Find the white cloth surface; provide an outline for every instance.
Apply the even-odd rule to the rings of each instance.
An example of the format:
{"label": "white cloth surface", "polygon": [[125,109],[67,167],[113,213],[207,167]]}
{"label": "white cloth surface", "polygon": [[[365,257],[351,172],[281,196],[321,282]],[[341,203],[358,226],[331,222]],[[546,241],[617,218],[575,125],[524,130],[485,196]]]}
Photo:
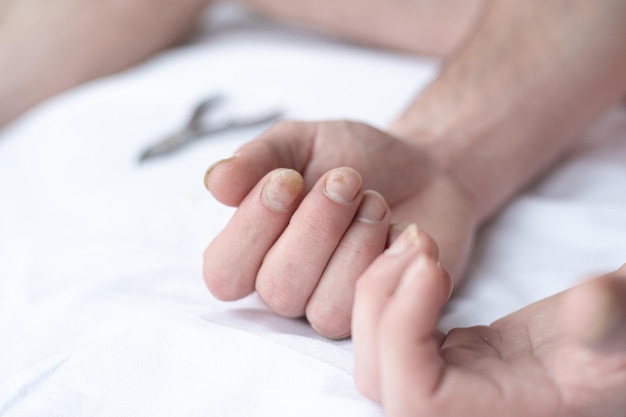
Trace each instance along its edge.
{"label": "white cloth surface", "polygon": [[[242,113],[278,108],[294,119],[357,119],[383,128],[437,71],[436,61],[368,49],[266,22],[237,9],[224,8],[192,43],[166,52],[133,70],[74,89],[39,106],[0,134],[0,416],[381,416],[380,408],[358,394],[352,380],[352,342],[328,341],[317,335],[304,321],[281,318],[271,313],[255,296],[233,303],[216,302],[203,285],[201,255],[205,246],[227,221],[233,210],[220,205],[204,190],[202,179],[207,167],[259,133],[263,128],[246,129],[217,135],[169,157],[138,165],[138,154],[156,139],[181,127],[193,106],[202,98],[219,92],[228,97],[225,112]],[[626,259],[626,111],[614,108],[587,133],[588,139],[573,155],[521,195],[481,232],[465,285],[452,300],[442,321],[442,328],[487,323],[533,301],[563,289],[590,275],[615,269]]]}

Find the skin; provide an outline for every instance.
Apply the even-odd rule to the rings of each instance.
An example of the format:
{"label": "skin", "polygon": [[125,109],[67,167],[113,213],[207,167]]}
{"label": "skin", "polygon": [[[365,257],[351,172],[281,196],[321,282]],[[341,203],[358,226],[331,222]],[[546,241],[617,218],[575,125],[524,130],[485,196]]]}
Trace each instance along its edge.
{"label": "skin", "polygon": [[[477,229],[517,192],[561,158],[575,142],[577,133],[626,92],[626,3],[619,0],[571,0],[487,1],[459,12],[450,22],[432,6],[444,11],[456,2],[421,2],[412,19],[389,18],[389,30],[371,31],[372,17],[384,12],[374,0],[364,13],[354,13],[350,2],[314,2],[305,10],[299,2],[259,0],[252,3],[266,13],[327,30],[355,40],[407,50],[448,52],[441,74],[385,132],[355,122],[281,123],[209,170],[204,182],[219,202],[238,207],[236,215],[205,251],[205,282],[218,298],[233,300],[255,291],[280,315],[305,316],[322,335],[344,337],[354,332],[357,387],[367,396],[381,403],[390,416],[465,415],[620,415],[624,407],[624,269],[533,305],[485,327],[458,329],[444,336],[435,330],[440,308],[461,276]],[[0,0],[0,10],[9,10],[0,21],[0,63],[8,63],[2,70],[0,126],[47,96],[86,80],[124,68],[183,38],[205,1],[182,0],[155,7],[154,0],[91,2],[87,0],[58,0],[49,10],[30,0]],[[30,20],[56,37],[45,37],[24,29]],[[385,252],[399,230],[389,225],[415,223]],[[440,34],[456,26],[463,28],[450,38]],[[419,16],[442,16],[434,26]],[[42,78],[39,69],[60,69]],[[132,21],[111,32],[112,23]],[[147,7],[156,14],[142,20]],[[423,38],[405,35],[424,30]],[[345,25],[346,14],[355,20]],[[395,7],[408,7],[399,0]]]}
{"label": "skin", "polygon": [[426,234],[415,240],[408,233],[399,237],[387,252],[376,259],[358,282],[354,318],[355,377],[357,385],[364,394],[383,405],[388,415],[393,417],[410,416],[622,416],[626,405],[623,393],[626,388],[626,307],[622,301],[626,295],[626,265],[616,272],[593,279],[577,287],[530,305],[487,326],[454,329],[444,335],[436,329],[441,307],[449,297],[449,277],[437,266],[436,258],[422,249],[420,240],[429,240]]}
{"label": "skin", "polygon": [[[416,223],[439,243],[442,265],[459,281],[478,227],[491,217],[514,194],[558,160],[576,141],[576,134],[624,93],[626,85],[626,48],[620,40],[626,38],[626,26],[620,24],[626,16],[626,5],[618,0],[604,0],[604,4],[568,1],[569,19],[560,19],[564,5],[558,0],[519,3],[513,0],[494,2],[487,7],[481,24],[460,49],[448,58],[441,74],[392,125],[389,134],[355,122],[281,123],[236,152],[235,156],[212,167],[205,180],[208,189],[222,203],[239,207],[236,215],[205,252],[205,281],[216,297],[227,300],[241,298],[256,289],[272,309],[288,316],[306,315],[316,329],[330,338],[350,334],[349,315],[355,281],[375,256],[374,247],[381,253],[387,240],[376,227],[368,234],[354,216],[359,196],[349,205],[331,204],[321,187],[314,185],[333,169],[350,167],[360,173],[362,189],[378,191],[388,203],[393,224]],[[282,222],[265,222],[258,184],[272,169],[290,168],[303,175],[304,193],[285,213]],[[353,227],[360,229],[361,243],[345,242]],[[239,246],[244,228],[251,241],[264,243]],[[298,244],[319,232],[323,238],[315,243]],[[231,262],[252,253],[254,261],[246,264]]]}
{"label": "skin", "polygon": [[107,0],[103,1],[91,0],[0,0],[0,98],[0,129],[39,102],[60,92],[95,78],[111,74],[136,64],[165,48],[183,40],[192,30],[200,12],[206,6],[207,0]]}
{"label": "skin", "polygon": [[[218,298],[235,299],[256,289],[269,306],[286,316],[305,314],[317,330],[331,338],[354,332],[355,374],[358,388],[393,416],[495,416],[512,414],[546,416],[620,416],[624,408],[623,392],[626,388],[626,346],[624,342],[625,268],[564,293],[533,304],[486,327],[457,329],[446,335],[436,331],[440,308],[449,295],[448,274],[436,265],[437,258],[458,282],[477,228],[498,211],[516,193],[561,158],[576,142],[578,132],[626,92],[626,4],[617,0],[590,3],[585,1],[497,1],[489,4],[474,34],[446,61],[441,74],[385,133],[353,122],[282,123],[238,151],[233,158],[215,165],[204,180],[216,199],[239,208],[236,215],[205,253],[205,281]],[[345,205],[330,205],[323,189],[316,184],[337,169],[354,169],[361,175],[363,189],[375,189],[387,200],[393,222],[416,222],[429,238],[413,239],[417,246],[438,244],[438,249],[413,248],[392,259],[379,232],[366,232],[357,248],[375,244],[381,251],[372,262],[372,251],[345,250],[344,237],[364,230]],[[280,168],[291,168],[302,176],[302,187],[281,224],[263,221],[259,192],[266,174]],[[239,224],[245,217],[249,241],[268,236],[262,245],[236,246],[242,242]],[[242,266],[219,261],[232,253],[236,260],[251,253],[256,262]],[[320,231],[324,239],[302,247],[298,245]],[[339,221],[330,230],[319,214]],[[350,328],[345,305],[354,304]]]}
{"label": "skin", "polygon": [[[212,0],[81,0],[0,0],[0,84],[0,128],[45,99],[81,83],[125,69],[142,61],[170,46],[183,41],[192,33],[204,9],[211,4]],[[361,43],[422,54],[443,55],[455,47],[469,29],[483,0],[368,0],[365,8],[362,0],[330,0],[308,1],[274,0],[242,0],[240,1],[271,17],[297,23]]]}
{"label": "skin", "polygon": [[[292,317],[305,315],[316,329],[328,337],[337,338],[349,335],[354,284],[362,272],[385,249],[392,215],[399,222],[420,218],[420,225],[428,225],[446,252],[442,255],[457,272],[466,259],[477,223],[467,196],[454,180],[435,166],[421,149],[366,125],[347,122],[306,123],[287,122],[276,125],[262,136],[239,149],[233,158],[217,164],[207,173],[206,184],[216,198],[226,204],[240,206],[226,227],[209,246],[204,255],[204,279],[214,295],[223,300],[232,300],[244,297],[256,289],[269,306],[279,313]],[[265,205],[261,195],[266,176],[280,167],[292,168],[304,183],[292,205],[278,213]],[[349,203],[337,203],[325,193],[321,183],[335,170],[361,173],[359,181],[349,182],[354,199]],[[389,205],[383,217],[363,223],[358,214],[375,200],[378,205]],[[284,193],[295,192],[295,188],[285,187]],[[384,190],[381,195],[366,190]]]}

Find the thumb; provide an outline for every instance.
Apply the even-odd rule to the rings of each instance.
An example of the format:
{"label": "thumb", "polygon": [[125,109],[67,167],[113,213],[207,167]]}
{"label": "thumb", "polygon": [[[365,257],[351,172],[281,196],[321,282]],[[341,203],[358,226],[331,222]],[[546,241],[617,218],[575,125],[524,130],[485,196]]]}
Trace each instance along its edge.
{"label": "thumb", "polygon": [[626,352],[626,264],[617,271],[590,280],[566,292],[561,306],[560,319],[567,336],[601,353],[611,353]]}

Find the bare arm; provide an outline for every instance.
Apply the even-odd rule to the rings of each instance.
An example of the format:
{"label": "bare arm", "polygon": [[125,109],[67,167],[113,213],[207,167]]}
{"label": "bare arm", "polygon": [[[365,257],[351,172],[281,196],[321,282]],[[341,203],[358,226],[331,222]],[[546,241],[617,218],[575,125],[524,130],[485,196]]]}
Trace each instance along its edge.
{"label": "bare arm", "polygon": [[[200,11],[212,0],[52,0],[48,1],[28,0],[0,0],[0,84],[0,127],[45,98],[89,80],[124,69],[181,40],[191,31]],[[303,1],[281,0],[239,0],[270,16],[305,25],[362,43],[407,51],[438,55],[444,54],[454,47],[466,33],[483,0],[418,0],[414,1],[394,0],[309,0]]]}
{"label": "bare arm", "polygon": [[272,16],[288,21],[306,25],[365,44],[422,54],[442,56],[448,53],[465,37],[475,18],[479,13],[484,0],[324,0],[304,1],[282,0],[240,0]]}
{"label": "bare arm", "polygon": [[51,0],[47,1],[27,0],[0,0],[0,95],[0,127],[40,101],[59,92],[91,79],[118,71],[137,63],[158,51],[183,39],[191,30],[200,12],[210,0]]}
{"label": "bare arm", "polygon": [[604,109],[619,99],[626,89],[626,3],[620,0],[604,0],[595,2],[566,0],[532,1],[501,0],[490,2],[476,31],[455,54],[448,59],[439,78],[425,90],[391,128],[393,133],[429,148],[436,159],[464,184],[472,197],[480,218],[487,218],[508,198],[567,151],[580,131]]}

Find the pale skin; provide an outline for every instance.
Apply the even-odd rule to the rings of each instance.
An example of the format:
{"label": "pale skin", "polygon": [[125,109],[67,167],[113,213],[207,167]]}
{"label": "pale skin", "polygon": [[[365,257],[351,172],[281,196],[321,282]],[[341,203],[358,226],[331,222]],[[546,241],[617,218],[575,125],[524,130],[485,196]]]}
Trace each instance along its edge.
{"label": "pale skin", "polygon": [[[235,156],[211,167],[204,182],[216,198],[227,205],[240,206],[238,212],[205,252],[205,281],[217,297],[230,300],[240,298],[255,290],[275,311],[288,316],[306,315],[316,329],[331,338],[350,334],[350,305],[355,281],[386,244],[387,236],[380,231],[391,221],[400,224],[415,223],[434,238],[441,249],[441,261],[457,282],[460,278],[477,228],[500,208],[517,191],[567,152],[577,139],[575,134],[623,94],[626,84],[626,61],[622,41],[626,30],[620,20],[626,12],[619,1],[589,7],[588,2],[567,2],[571,16],[561,22],[562,4],[556,0],[534,4],[503,1],[489,5],[476,32],[449,58],[439,78],[433,82],[392,126],[389,134],[354,122],[281,123],[236,152]],[[283,217],[277,222],[262,221],[270,211],[261,195],[268,174],[275,170],[289,168],[290,187],[283,187],[284,194],[294,193],[287,208],[271,215]],[[325,192],[326,176],[338,169],[346,174],[355,169],[361,178],[343,183],[352,199],[338,203]],[[375,204],[382,205],[382,195],[390,211],[365,223],[359,214]],[[242,245],[240,237],[244,231],[248,241],[259,244]],[[248,256],[250,262],[233,262]],[[290,277],[299,276],[297,286]],[[363,238],[355,243],[355,234]],[[361,190],[375,190],[379,195]]]}
{"label": "pale skin", "polygon": [[[396,20],[389,31],[372,31],[368,13],[349,13],[355,1],[313,2],[305,12],[299,2],[263,0],[250,1],[269,14],[323,28],[349,38],[398,49],[445,54],[450,51],[441,74],[385,132],[355,122],[280,123],[209,170],[204,183],[220,202],[239,207],[233,218],[205,252],[205,281],[216,297],[232,301],[256,291],[277,313],[292,317],[306,316],[316,330],[331,338],[354,336],[356,386],[368,397],[381,403],[390,416],[582,415],[620,416],[625,407],[626,373],[624,317],[626,268],[532,305],[486,327],[456,329],[445,336],[436,330],[440,309],[463,272],[477,229],[520,189],[567,152],[575,142],[576,134],[626,91],[626,4],[618,0],[571,0],[497,1],[458,9],[454,19],[440,25],[411,24],[419,20]],[[160,47],[141,40],[124,62],[106,61],[117,69]],[[439,11],[432,5],[441,4],[441,20],[456,2],[417,2],[427,7],[413,14],[414,19]],[[406,2],[373,1],[369,8],[380,16],[385,4],[407,16]],[[181,0],[180,10],[179,28],[192,20],[191,6]],[[161,39],[162,47],[181,37],[182,28]],[[415,29],[431,31],[409,43],[406,34]],[[464,28],[452,36],[442,35],[437,29],[451,26]],[[147,36],[160,28],[136,25]],[[346,14],[355,17],[355,23],[343,26]],[[89,71],[76,83],[95,75]]]}
{"label": "pale skin", "polygon": [[[204,8],[212,4],[210,0],[0,0],[0,115],[0,128],[48,97],[86,81],[125,69],[172,45],[183,41],[191,34]],[[478,11],[481,0],[422,0],[414,2],[402,0],[323,0],[314,1],[269,0],[240,0],[272,17],[298,23],[362,43],[423,54],[442,55],[448,52],[463,38]],[[372,24],[383,21],[383,26],[375,28]]]}
{"label": "pale skin", "polygon": [[[621,416],[625,408],[626,374],[626,268],[535,304],[484,327],[456,329],[445,335],[435,330],[441,306],[449,295],[450,282],[459,280],[477,228],[519,190],[565,154],[576,142],[577,134],[607,107],[620,100],[626,89],[626,6],[623,2],[547,1],[502,1],[490,3],[474,33],[447,59],[441,74],[386,132],[353,122],[281,123],[209,170],[204,182],[219,202],[240,207],[234,217],[205,252],[205,282],[218,298],[233,300],[255,291],[279,314],[307,317],[316,330],[332,338],[354,333],[356,385],[367,397],[381,403],[390,416]],[[405,234],[422,237],[400,253],[384,252],[389,236],[380,230],[390,223],[418,223],[421,233],[411,226]],[[271,192],[289,202],[278,211],[267,203],[263,189],[275,178],[282,178],[280,191]],[[337,203],[327,187],[339,173],[349,199]],[[387,201],[387,209],[375,209]],[[379,213],[370,218],[362,213]]]}
{"label": "pale skin", "polygon": [[358,281],[354,314],[353,334],[355,354],[356,384],[364,394],[383,405],[390,416],[622,416],[626,407],[626,334],[624,330],[626,286],[626,265],[617,271],[589,281],[577,287],[530,305],[487,326],[455,329],[444,335],[436,327],[441,307],[450,295],[449,277],[437,266],[435,253],[423,248],[432,246],[428,236],[408,232],[400,236],[387,251],[376,259]]}

